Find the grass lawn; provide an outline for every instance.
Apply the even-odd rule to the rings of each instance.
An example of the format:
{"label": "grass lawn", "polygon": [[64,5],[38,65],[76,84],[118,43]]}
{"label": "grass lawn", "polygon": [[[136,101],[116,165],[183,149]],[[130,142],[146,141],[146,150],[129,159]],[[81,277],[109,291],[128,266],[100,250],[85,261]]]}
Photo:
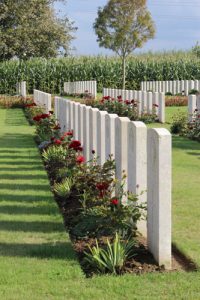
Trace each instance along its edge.
{"label": "grass lawn", "polygon": [[[7,300],[44,300],[99,299],[139,299],[200,299],[200,272],[188,273],[176,273],[150,274],[142,276],[128,275],[121,277],[105,276],[86,279],[80,268],[73,251],[68,237],[63,228],[62,220],[49,189],[48,179],[33,139],[34,128],[28,125],[21,109],[9,110],[0,109],[0,232],[0,300]],[[173,142],[173,240],[181,250],[194,259],[200,266],[200,206],[199,202],[200,188],[200,144],[183,138],[174,137]],[[167,111],[170,116],[173,112],[173,108]]]}

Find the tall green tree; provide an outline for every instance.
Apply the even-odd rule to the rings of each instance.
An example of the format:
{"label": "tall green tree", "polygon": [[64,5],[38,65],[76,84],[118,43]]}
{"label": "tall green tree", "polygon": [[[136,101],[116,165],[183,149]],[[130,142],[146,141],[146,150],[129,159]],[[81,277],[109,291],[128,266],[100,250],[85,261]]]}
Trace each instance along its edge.
{"label": "tall green tree", "polygon": [[147,8],[146,4],[146,0],[109,0],[107,4],[102,9],[101,6],[98,10],[98,15],[95,21],[94,27],[100,47],[104,47],[112,50],[120,56],[122,60],[123,76],[123,89],[125,89],[126,81],[126,58],[137,48],[141,48],[145,42],[149,39],[153,38],[155,33],[155,26],[150,13]]}
{"label": "tall green tree", "polygon": [[74,37],[73,38],[73,33],[76,29],[73,24],[67,17],[62,18],[58,18],[53,7],[53,0],[0,0],[0,60],[10,59],[16,57],[23,59],[33,57],[56,57],[59,53],[60,49],[62,49],[63,54],[67,54],[70,48],[70,43]]}

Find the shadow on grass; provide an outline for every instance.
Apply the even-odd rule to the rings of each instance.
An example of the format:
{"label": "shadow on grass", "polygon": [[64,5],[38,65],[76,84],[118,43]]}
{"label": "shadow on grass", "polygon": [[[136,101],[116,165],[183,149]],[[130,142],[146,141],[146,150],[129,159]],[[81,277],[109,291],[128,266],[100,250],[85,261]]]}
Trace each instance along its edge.
{"label": "shadow on grass", "polygon": [[[42,168],[41,169],[42,164],[40,164],[38,168],[37,164],[35,167],[35,163],[32,167],[28,166],[27,169],[25,164],[22,169],[22,166],[19,167],[21,168],[16,168],[15,166],[15,162],[13,162],[13,166],[14,164],[13,168],[10,164],[9,167],[0,167],[0,171],[13,171],[13,172],[17,170],[17,171],[21,171],[23,174],[27,171],[39,170],[37,169],[41,170]],[[2,174],[1,175],[2,177]]]}
{"label": "shadow on grass", "polygon": [[28,194],[16,195],[13,191],[13,194],[0,194],[0,202],[3,201],[16,202],[25,203],[29,203],[45,201],[53,201],[51,194],[49,192],[49,195],[38,195],[36,192],[34,195]]}
{"label": "shadow on grass", "polygon": [[[198,150],[200,151],[200,143],[199,143],[196,141],[191,140],[185,137],[175,136],[172,137],[173,148],[177,148],[185,150]],[[192,154],[194,152],[188,152],[188,154]],[[200,152],[198,153],[200,154]]]}
{"label": "shadow on grass", "polygon": [[[14,179],[12,180],[17,179],[21,178],[19,179],[22,180],[33,180],[38,179],[36,180],[48,179],[48,176],[44,174],[45,175],[40,174],[36,175],[30,174],[26,175],[20,174],[21,175],[17,174],[0,174],[0,178],[5,180],[6,178],[7,180]],[[24,169],[23,172],[28,170],[26,169]],[[0,171],[2,170],[0,167]],[[5,172],[5,169],[4,170]],[[24,183],[25,185],[25,182]]]}
{"label": "shadow on grass", "polygon": [[[10,191],[13,190],[13,192],[20,190],[20,191],[24,191],[28,190],[30,191],[32,190],[34,194],[35,192],[36,191],[45,191],[43,192],[49,191],[50,187],[49,186],[48,180],[45,184],[40,184],[36,182],[33,184],[28,184],[23,181],[22,183],[15,183],[15,181],[12,182],[14,183],[6,184],[0,184],[0,190],[2,189],[6,189]],[[17,178],[21,179],[20,176]]]}
{"label": "shadow on grass", "polygon": [[23,110],[21,109],[10,109],[6,111],[6,113],[5,124],[9,126],[23,126],[28,125],[28,123],[25,117],[24,116]]}
{"label": "shadow on grass", "polygon": [[[18,133],[6,133],[8,134],[4,134],[0,139],[0,149],[7,148],[11,149],[15,148],[16,150],[19,149],[30,149],[30,148],[35,150],[35,143],[32,135],[23,133],[22,134]],[[7,152],[9,152],[8,150]]]}
{"label": "shadow on grass", "polygon": [[64,232],[64,227],[62,223],[61,222],[57,223],[56,222],[38,221],[33,221],[29,222],[23,221],[0,221],[0,231],[11,231],[15,232],[19,231],[26,232],[40,232],[45,233],[60,232]]}
{"label": "shadow on grass", "polygon": [[48,204],[47,206],[45,205],[40,205],[36,207],[32,206],[20,205],[21,206],[13,205],[0,205],[0,214],[19,215],[21,214],[26,215],[57,215],[58,213],[58,212],[54,204]]}
{"label": "shadow on grass", "polygon": [[68,242],[63,243],[61,242],[55,242],[57,243],[52,243],[32,244],[28,244],[30,243],[24,244],[0,243],[0,254],[1,256],[10,257],[29,257],[43,259],[65,259],[73,261],[76,261],[76,258],[74,252],[70,243]]}

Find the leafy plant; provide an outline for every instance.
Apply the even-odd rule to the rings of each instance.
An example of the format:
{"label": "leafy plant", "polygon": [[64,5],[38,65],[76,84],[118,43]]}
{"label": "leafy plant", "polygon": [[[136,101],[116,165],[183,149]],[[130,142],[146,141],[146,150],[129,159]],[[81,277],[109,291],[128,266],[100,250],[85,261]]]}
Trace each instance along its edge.
{"label": "leafy plant", "polygon": [[72,178],[70,177],[71,178],[66,178],[60,183],[55,183],[54,187],[54,191],[59,197],[63,198],[68,197],[73,186],[74,182]]}
{"label": "leafy plant", "polygon": [[42,156],[44,160],[44,161],[48,166],[50,168],[59,168],[64,167],[67,154],[67,149],[63,148],[61,145],[55,146],[57,145],[51,145],[51,146],[47,148],[47,149],[43,151]]}
{"label": "leafy plant", "polygon": [[96,242],[96,246],[92,247],[88,246],[89,250],[89,254],[88,252],[84,252],[85,254],[85,263],[86,263],[100,273],[104,273],[108,272],[114,274],[114,275],[121,274],[122,271],[125,264],[127,260],[131,258],[135,255],[134,251],[134,247],[137,243],[133,240],[120,240],[119,234],[117,232],[114,239],[112,243],[107,239],[106,247],[104,248],[99,246],[97,239]]}

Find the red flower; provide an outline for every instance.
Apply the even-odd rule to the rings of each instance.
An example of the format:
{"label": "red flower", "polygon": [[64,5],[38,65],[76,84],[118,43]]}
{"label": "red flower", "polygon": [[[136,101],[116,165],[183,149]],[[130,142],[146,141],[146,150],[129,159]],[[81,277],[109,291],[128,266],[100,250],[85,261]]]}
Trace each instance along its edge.
{"label": "red flower", "polygon": [[55,139],[54,143],[57,145],[61,145],[62,144],[61,140],[57,139]]}
{"label": "red flower", "polygon": [[59,139],[62,141],[64,141],[65,137],[63,136]]}
{"label": "red flower", "polygon": [[117,96],[118,101],[119,100],[122,100],[122,96],[120,95],[121,96]]}
{"label": "red flower", "polygon": [[51,137],[51,141],[54,141],[55,139],[55,137]]}
{"label": "red flower", "polygon": [[71,131],[67,131],[69,132],[65,132],[64,135],[65,136],[73,136],[73,132]]}
{"label": "red flower", "polygon": [[102,100],[106,100],[109,101],[111,97],[109,96],[104,96]]}
{"label": "red flower", "polygon": [[36,115],[38,116],[33,117],[33,121],[39,122],[41,120],[41,116],[40,115]]}
{"label": "red flower", "polygon": [[96,184],[96,188],[100,191],[107,190],[109,186],[110,185],[106,182],[101,182],[103,183],[98,183]]}
{"label": "red flower", "polygon": [[45,119],[50,117],[50,115],[48,114],[41,114],[40,117],[41,119]]}
{"label": "red flower", "polygon": [[81,144],[78,140],[74,140],[70,143],[69,148],[72,149],[73,149],[77,151],[79,148],[80,146],[81,148]]}
{"label": "red flower", "polygon": [[83,147],[80,146],[79,148],[78,146],[76,150],[79,151],[83,151]]}
{"label": "red flower", "polygon": [[85,160],[84,156],[77,156],[76,161],[76,162],[80,164],[85,162]]}
{"label": "red flower", "polygon": [[119,204],[119,200],[116,198],[115,198],[111,200],[111,204],[115,206],[117,206]]}
{"label": "red flower", "polygon": [[131,103],[131,101],[127,100],[125,100],[125,103],[128,105],[132,104]]}

